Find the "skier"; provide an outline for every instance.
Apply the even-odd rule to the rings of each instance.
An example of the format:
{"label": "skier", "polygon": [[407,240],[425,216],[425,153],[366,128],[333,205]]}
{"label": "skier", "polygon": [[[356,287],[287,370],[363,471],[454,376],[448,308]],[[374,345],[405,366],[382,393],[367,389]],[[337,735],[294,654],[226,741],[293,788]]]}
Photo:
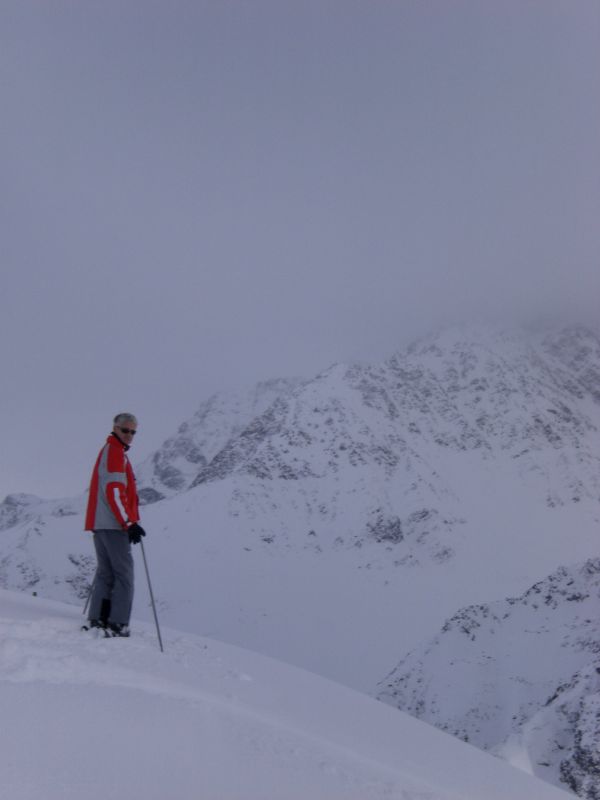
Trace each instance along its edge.
{"label": "skier", "polygon": [[91,479],[85,524],[85,531],[92,531],[97,560],[97,566],[89,608],[88,624],[84,629],[101,628],[107,636],[130,636],[129,625],[134,587],[134,574],[131,544],[138,544],[145,532],[139,524],[138,500],[134,474],[126,454],[137,431],[137,419],[133,414],[119,413],[113,419],[113,429],[99,455],[95,464]]}

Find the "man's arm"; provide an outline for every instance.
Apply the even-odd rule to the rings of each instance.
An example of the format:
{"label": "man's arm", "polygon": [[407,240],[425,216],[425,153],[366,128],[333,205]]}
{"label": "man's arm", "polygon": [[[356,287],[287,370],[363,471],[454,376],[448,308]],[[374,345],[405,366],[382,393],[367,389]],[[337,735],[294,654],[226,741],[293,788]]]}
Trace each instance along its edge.
{"label": "man's arm", "polygon": [[105,488],[105,495],[109,506],[120,526],[125,530],[128,528],[128,522],[132,516],[127,495],[127,482],[125,456],[123,452],[117,447],[109,447],[107,463],[107,482]]}

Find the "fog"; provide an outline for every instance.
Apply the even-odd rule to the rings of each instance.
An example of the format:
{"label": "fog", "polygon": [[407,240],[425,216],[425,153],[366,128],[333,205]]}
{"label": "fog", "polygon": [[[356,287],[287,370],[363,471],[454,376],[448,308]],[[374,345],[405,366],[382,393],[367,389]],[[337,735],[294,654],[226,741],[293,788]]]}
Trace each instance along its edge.
{"label": "fog", "polygon": [[141,419],[133,460],[150,452],[213,391],[275,376],[312,375],[335,361],[381,360],[433,327],[473,318],[594,320],[600,291],[600,158],[600,7],[596,2],[452,1],[263,0],[86,2],[7,0],[0,5],[0,271],[0,328],[2,449],[0,495],[23,490],[52,498],[85,490],[92,464],[116,411],[131,410]]}

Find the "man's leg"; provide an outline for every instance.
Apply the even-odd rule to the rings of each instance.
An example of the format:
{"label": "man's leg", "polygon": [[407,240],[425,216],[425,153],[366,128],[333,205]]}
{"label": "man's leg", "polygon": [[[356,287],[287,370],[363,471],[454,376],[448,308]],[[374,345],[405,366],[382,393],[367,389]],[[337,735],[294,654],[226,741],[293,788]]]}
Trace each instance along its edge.
{"label": "man's leg", "polygon": [[128,626],[132,607],[134,586],[134,566],[128,532],[119,530],[101,531],[103,543],[109,557],[114,582],[112,588],[110,613],[109,622]]}
{"label": "man's leg", "polygon": [[105,618],[110,602],[114,580],[109,554],[103,542],[102,531],[96,531],[93,536],[94,545],[96,552],[97,562],[97,566],[92,595],[89,606],[88,620],[93,621],[97,621],[102,619],[104,623],[108,622]]}

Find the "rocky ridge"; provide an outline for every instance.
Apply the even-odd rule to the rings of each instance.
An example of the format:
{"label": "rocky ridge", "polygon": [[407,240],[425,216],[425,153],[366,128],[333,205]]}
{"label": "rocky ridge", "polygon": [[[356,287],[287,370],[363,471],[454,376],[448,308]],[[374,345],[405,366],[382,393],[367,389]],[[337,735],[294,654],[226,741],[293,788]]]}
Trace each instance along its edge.
{"label": "rocky ridge", "polygon": [[279,397],[291,394],[302,382],[298,379],[275,379],[268,381],[262,381],[247,390],[216,393],[203,402],[193,416],[181,424],[176,433],[167,439],[160,448],[136,468],[136,476],[140,492],[140,498],[143,503],[152,503],[188,489],[199,471],[212,461],[231,439],[239,435],[247,426]]}

